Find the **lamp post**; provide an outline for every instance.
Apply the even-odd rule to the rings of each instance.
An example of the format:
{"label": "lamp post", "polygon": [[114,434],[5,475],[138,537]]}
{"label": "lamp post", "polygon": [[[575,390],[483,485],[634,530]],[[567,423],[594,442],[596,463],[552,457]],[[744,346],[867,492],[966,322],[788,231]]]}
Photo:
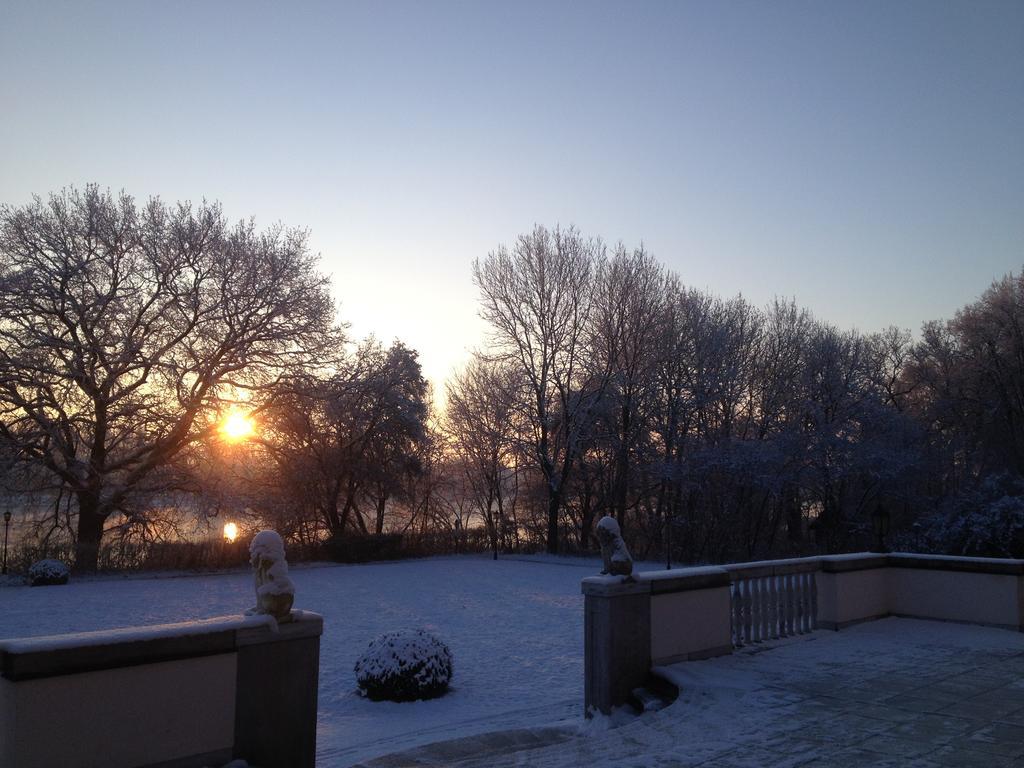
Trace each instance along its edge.
{"label": "lamp post", "polygon": [[872,514],[872,521],[878,544],[878,552],[885,553],[888,549],[885,543],[885,537],[889,534],[891,520],[889,512],[883,505],[878,504]]}
{"label": "lamp post", "polygon": [[10,510],[5,510],[3,517],[4,517],[4,537],[3,552],[2,567],[0,567],[0,575],[7,575],[7,560],[8,538],[10,520],[12,516]]}

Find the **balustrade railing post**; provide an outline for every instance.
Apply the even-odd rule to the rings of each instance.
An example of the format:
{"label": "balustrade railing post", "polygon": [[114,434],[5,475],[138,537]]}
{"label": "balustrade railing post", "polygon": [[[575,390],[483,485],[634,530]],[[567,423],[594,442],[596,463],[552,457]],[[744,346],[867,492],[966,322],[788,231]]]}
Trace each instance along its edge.
{"label": "balustrade railing post", "polygon": [[747,604],[749,608],[748,627],[749,627],[748,636],[749,642],[754,643],[759,641],[758,635],[757,608],[758,595],[757,594],[757,586],[755,580],[747,579],[745,582],[748,592],[747,594],[748,600]]}
{"label": "balustrade railing post", "polygon": [[742,597],[740,587],[740,581],[737,579],[732,583],[730,591],[731,595],[731,611],[732,623],[733,643],[735,647],[743,647],[742,626]]}
{"label": "balustrade railing post", "polygon": [[757,579],[751,579],[750,583],[752,590],[752,630],[754,642],[761,642],[763,639],[761,632],[761,608],[762,598],[760,581]]}
{"label": "balustrade railing post", "polygon": [[761,636],[762,640],[768,640],[770,637],[770,629],[769,612],[770,598],[769,585],[770,577],[764,577],[759,579],[761,594],[762,598],[761,603]]}
{"label": "balustrade railing post", "polygon": [[778,564],[752,563],[748,568],[741,565],[727,567],[731,571],[730,599],[730,626],[734,647],[810,633],[817,628],[818,598],[817,572],[813,561],[784,561]]}
{"label": "balustrade railing post", "polygon": [[811,599],[811,628],[816,629],[818,625],[818,604],[817,581],[817,573],[810,573],[811,589],[810,595]]}
{"label": "balustrade railing post", "polygon": [[793,597],[795,606],[794,611],[794,634],[798,635],[802,633],[803,611],[803,605],[801,587],[801,574],[797,573],[792,575],[793,585]]}
{"label": "balustrade railing post", "polygon": [[792,576],[793,584],[793,591],[795,607],[794,616],[794,634],[802,634],[803,630],[803,612],[802,589],[802,574],[797,573]]}
{"label": "balustrade railing post", "polygon": [[803,592],[804,604],[804,617],[805,621],[804,632],[811,632],[813,628],[811,600],[811,585],[813,582],[813,573],[807,572],[803,574],[804,580],[804,588]]}
{"label": "balustrade railing post", "polygon": [[770,603],[770,612],[771,635],[772,639],[779,639],[779,607],[778,602],[779,598],[778,581],[778,576],[773,575],[769,577]]}
{"label": "balustrade railing post", "polygon": [[740,583],[745,585],[743,600],[743,617],[744,639],[746,643],[752,642],[752,611],[751,586],[750,580],[745,580]]}
{"label": "balustrade railing post", "polygon": [[787,582],[787,631],[790,636],[796,634],[795,626],[796,610],[794,576],[791,574],[786,576]]}

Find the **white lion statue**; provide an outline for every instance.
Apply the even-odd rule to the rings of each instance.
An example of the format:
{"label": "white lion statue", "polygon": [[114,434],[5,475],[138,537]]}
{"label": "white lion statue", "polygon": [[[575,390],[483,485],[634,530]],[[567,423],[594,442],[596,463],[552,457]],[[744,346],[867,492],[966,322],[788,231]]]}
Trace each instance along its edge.
{"label": "white lion statue", "polygon": [[604,566],[603,575],[615,575],[630,576],[633,568],[633,561],[622,538],[619,525],[613,517],[605,516],[597,523],[596,534],[600,545]]}
{"label": "white lion statue", "polygon": [[256,606],[246,612],[247,615],[258,614],[268,614],[274,616],[279,622],[291,619],[291,609],[294,599],[295,587],[289,576],[283,540],[275,530],[263,530],[256,534],[250,543],[249,550],[252,564],[255,569]]}

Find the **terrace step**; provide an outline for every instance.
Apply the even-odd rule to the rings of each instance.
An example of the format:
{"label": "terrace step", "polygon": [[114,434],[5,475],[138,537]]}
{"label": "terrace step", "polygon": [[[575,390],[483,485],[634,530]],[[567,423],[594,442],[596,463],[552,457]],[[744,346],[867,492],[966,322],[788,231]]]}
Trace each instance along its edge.
{"label": "terrace step", "polygon": [[655,712],[664,708],[673,703],[678,696],[679,690],[674,684],[652,673],[645,685],[631,690],[631,703],[640,713]]}
{"label": "terrace step", "polygon": [[664,708],[667,703],[651,691],[644,687],[640,687],[632,690],[631,694],[633,701],[633,705],[642,713],[657,711]]}

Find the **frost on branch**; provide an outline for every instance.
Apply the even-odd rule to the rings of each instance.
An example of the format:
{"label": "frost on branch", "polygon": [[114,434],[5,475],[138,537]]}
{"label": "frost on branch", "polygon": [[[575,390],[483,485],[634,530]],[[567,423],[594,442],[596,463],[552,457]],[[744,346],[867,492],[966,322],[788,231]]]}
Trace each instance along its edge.
{"label": "frost on branch", "polygon": [[452,674],[452,655],[447,646],[435,636],[423,630],[411,630],[384,634],[371,642],[367,650],[354,666],[360,694],[374,700],[409,701],[434,698],[446,693]]}

